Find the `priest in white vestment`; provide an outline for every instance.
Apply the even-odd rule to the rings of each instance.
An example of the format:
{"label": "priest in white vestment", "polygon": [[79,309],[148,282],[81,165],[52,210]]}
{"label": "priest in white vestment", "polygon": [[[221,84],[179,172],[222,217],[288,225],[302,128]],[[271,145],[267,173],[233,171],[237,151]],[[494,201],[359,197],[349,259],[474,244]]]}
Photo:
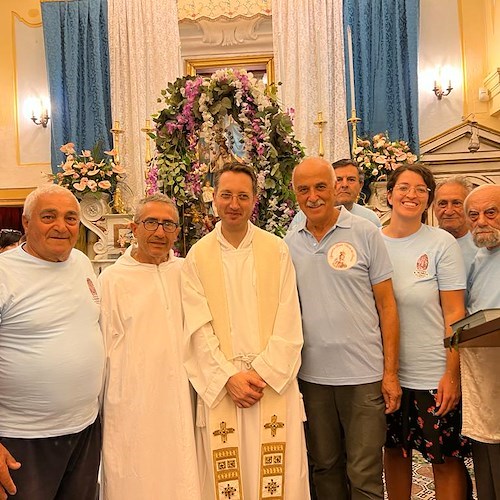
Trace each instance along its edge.
{"label": "priest in white vestment", "polygon": [[308,470],[303,425],[305,414],[296,379],[303,342],[300,311],[293,267],[286,245],[278,238],[256,227],[249,222],[256,199],[256,178],[252,168],[238,163],[225,164],[215,175],[215,203],[221,220],[212,232],[193,246],[186,259],[182,275],[182,294],[188,340],[185,363],[191,381],[198,394],[197,415],[197,431],[203,499],[259,500],[268,499],[309,500]]}
{"label": "priest in white vestment", "polygon": [[174,203],[166,195],[152,195],[140,201],[131,227],[138,244],[130,248],[113,265],[105,269],[99,278],[101,288],[102,314],[101,322],[105,341],[107,364],[103,408],[102,500],[200,500],[194,428],[194,415],[190,385],[182,362],[183,323],[180,287],[180,274],[183,260],[175,257],[171,248],[180,230],[178,213]]}

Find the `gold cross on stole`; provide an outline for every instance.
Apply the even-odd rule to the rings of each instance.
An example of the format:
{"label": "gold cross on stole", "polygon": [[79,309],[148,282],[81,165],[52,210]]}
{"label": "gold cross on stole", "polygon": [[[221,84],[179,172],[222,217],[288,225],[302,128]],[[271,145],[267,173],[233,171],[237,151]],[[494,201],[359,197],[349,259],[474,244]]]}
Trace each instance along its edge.
{"label": "gold cross on stole", "polygon": [[271,422],[265,424],[264,427],[267,429],[271,429],[271,436],[275,438],[277,430],[279,428],[283,428],[285,424],[282,422],[278,422],[277,419],[277,415],[273,415],[271,418]]}
{"label": "gold cross on stole", "polygon": [[222,443],[226,443],[227,441],[227,435],[235,432],[235,428],[227,428],[226,426],[226,422],[222,421],[220,424],[220,429],[217,430],[213,432],[214,437],[215,436],[221,436],[222,442]]}

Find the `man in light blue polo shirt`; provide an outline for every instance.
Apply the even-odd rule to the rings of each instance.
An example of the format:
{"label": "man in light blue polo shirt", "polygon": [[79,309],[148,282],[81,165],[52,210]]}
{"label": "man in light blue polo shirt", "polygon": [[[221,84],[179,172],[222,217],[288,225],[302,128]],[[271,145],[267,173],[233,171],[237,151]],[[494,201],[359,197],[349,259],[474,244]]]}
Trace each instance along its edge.
{"label": "man in light blue polo shirt", "polygon": [[[336,188],[336,198],[338,206],[342,205],[351,213],[366,219],[374,223],[377,227],[381,227],[381,222],[375,212],[357,203],[361,190],[363,186],[364,178],[363,170],[352,159],[342,159],[333,163],[332,166],[334,168],[337,181]],[[293,219],[289,226],[288,231],[293,229],[301,222],[305,221],[305,216],[302,210],[299,210]]]}
{"label": "man in light blue polo shirt", "polygon": [[386,426],[384,413],[391,413],[399,407],[401,392],[397,376],[399,339],[398,315],[392,287],[392,266],[377,227],[363,218],[353,215],[344,207],[336,208],[336,179],[331,164],[320,158],[308,158],[295,168],[293,176],[293,186],[300,207],[307,218],[285,237],[295,266],[302,313],[304,344],[301,368],[298,375],[308,418],[306,434],[315,491],[318,500],[383,499],[382,468],[382,446],[385,440]]}

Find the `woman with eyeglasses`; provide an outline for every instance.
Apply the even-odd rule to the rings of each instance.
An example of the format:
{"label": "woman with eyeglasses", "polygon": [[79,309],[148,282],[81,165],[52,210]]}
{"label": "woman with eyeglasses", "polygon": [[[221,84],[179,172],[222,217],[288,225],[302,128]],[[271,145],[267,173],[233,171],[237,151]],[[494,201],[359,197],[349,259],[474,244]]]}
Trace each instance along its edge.
{"label": "woman with eyeglasses", "polygon": [[467,476],[463,458],[470,455],[470,443],[461,436],[460,381],[458,351],[444,349],[443,337],[451,335],[451,324],[465,316],[464,293],[466,286],[465,269],[460,249],[453,236],[441,229],[425,225],[427,211],[434,198],[435,182],[431,171],[421,164],[404,165],[393,172],[387,181],[387,201],[392,210],[390,223],[381,230],[394,268],[393,284],[400,320],[400,361],[399,376],[403,394],[400,410],[387,416],[388,429],[384,456],[387,491],[390,500],[409,500],[411,496],[412,450],[418,450],[433,466],[436,500],[466,500]]}
{"label": "woman with eyeglasses", "polygon": [[0,253],[2,253],[13,248],[17,247],[22,236],[22,234],[20,231],[12,229],[0,229]]}

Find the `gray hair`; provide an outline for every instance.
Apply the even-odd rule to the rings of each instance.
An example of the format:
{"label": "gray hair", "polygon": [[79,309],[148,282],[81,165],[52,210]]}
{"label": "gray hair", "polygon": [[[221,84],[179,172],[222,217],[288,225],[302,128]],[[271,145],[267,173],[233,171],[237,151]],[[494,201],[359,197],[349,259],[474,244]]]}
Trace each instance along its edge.
{"label": "gray hair", "polygon": [[179,214],[177,206],[171,198],[164,194],[159,193],[157,194],[149,195],[139,201],[136,207],[134,215],[134,222],[139,223],[145,205],[153,202],[164,203],[169,206],[173,209],[178,223],[179,219]]}
{"label": "gray hair", "polygon": [[464,190],[466,197],[468,196],[473,189],[473,184],[465,176],[459,175],[455,175],[450,177],[442,179],[436,182],[436,187],[435,192],[437,193],[440,188],[446,185],[453,184],[461,185]]}
{"label": "gray hair", "polygon": [[41,196],[46,195],[57,194],[64,195],[73,200],[77,207],[77,212],[80,216],[80,205],[78,200],[70,190],[59,185],[55,184],[47,184],[49,185],[44,185],[37,188],[33,191],[29,193],[25,200],[23,210],[23,216],[29,220],[32,216],[34,207]]}

